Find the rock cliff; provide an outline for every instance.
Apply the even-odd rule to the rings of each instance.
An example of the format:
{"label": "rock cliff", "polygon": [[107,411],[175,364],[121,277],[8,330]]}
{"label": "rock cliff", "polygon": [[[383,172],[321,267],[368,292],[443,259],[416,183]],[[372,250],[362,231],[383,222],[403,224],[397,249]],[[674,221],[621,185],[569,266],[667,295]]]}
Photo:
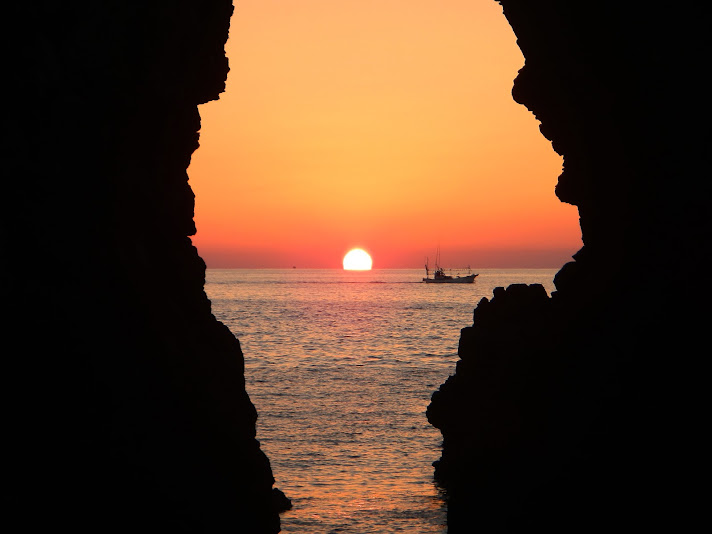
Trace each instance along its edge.
{"label": "rock cliff", "polygon": [[555,278],[556,292],[549,298],[540,286],[499,288],[475,308],[473,325],[462,330],[456,372],[433,395],[427,417],[443,434],[442,458],[435,463],[435,478],[448,490],[449,532],[635,532],[664,528],[683,530],[697,519],[702,507],[692,483],[703,462],[698,432],[702,406],[697,378],[710,294],[702,269],[711,234],[705,211],[704,149],[697,125],[708,117],[695,73],[704,65],[702,40],[706,31],[703,19],[680,7],[640,2],[571,2],[563,0],[500,0],[526,60],[514,83],[513,96],[540,119],[542,133],[565,160],[556,190],[559,199],[578,206],[584,246]]}
{"label": "rock cliff", "polygon": [[281,493],[274,489],[271,468],[255,437],[256,412],[245,391],[243,359],[238,340],[214,318],[204,288],[205,265],[192,245],[194,200],[186,171],[199,139],[200,119],[197,105],[220,97],[229,67],[224,51],[233,7],[230,0],[77,1],[61,2],[17,2],[5,9],[6,21],[18,32],[7,55],[6,147],[4,197],[3,304],[7,312],[3,324],[10,378],[12,430],[6,433],[11,449],[13,507],[28,532],[61,527],[80,532],[219,532],[278,533]]}

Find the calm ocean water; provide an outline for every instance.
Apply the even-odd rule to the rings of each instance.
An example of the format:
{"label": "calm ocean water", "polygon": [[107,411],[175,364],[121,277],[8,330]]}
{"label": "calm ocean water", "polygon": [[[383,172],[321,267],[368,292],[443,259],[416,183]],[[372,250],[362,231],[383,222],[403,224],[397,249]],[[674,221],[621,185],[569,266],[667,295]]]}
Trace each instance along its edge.
{"label": "calm ocean water", "polygon": [[481,270],[475,284],[434,285],[422,283],[422,270],[375,270],[367,272],[292,269],[288,270],[207,270],[206,291],[213,304],[213,313],[240,339],[246,362],[247,390],[259,413],[257,436],[272,463],[276,483],[292,500],[294,508],[282,515],[282,532],[306,534],[354,533],[359,534],[405,532],[410,534],[445,533],[446,506],[433,480],[432,462],[440,457],[441,434],[427,423],[425,411],[433,391],[454,371],[460,328],[471,325],[473,309],[482,297],[491,297],[493,288],[514,283],[541,283],[551,293],[556,270]]}

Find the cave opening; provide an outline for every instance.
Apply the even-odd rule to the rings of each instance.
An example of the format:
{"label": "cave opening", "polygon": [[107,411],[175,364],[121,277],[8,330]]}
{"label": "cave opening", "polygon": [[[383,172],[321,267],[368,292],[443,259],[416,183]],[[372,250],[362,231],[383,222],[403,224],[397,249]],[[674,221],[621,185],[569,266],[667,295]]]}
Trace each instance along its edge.
{"label": "cave opening", "polygon": [[[290,153],[268,139],[285,113],[280,107],[306,78],[323,82],[310,101],[338,101],[333,70],[306,71],[302,62],[328,48],[339,67],[375,74],[355,86],[366,95],[390,94],[384,84],[404,66],[435,58],[437,70],[422,68],[416,78],[440,95],[464,130],[482,122],[466,114],[480,93],[464,83],[453,85],[471,98],[465,105],[444,88],[443,66],[474,72],[476,54],[465,53],[477,21],[457,8],[497,5],[493,2],[412,2],[387,2],[314,2],[320,9],[305,18],[309,0],[262,1],[265,17],[247,17],[256,3],[241,1],[233,21],[233,38],[251,35],[263,39],[229,51],[234,71],[220,103],[227,71],[224,51],[233,1],[62,2],[11,2],[7,16],[20,31],[19,45],[9,50],[8,135],[3,303],[10,382],[9,483],[16,522],[46,530],[64,522],[83,532],[125,532],[140,524],[153,531],[277,533],[285,501],[276,490],[269,460],[255,438],[257,412],[245,390],[245,360],[249,390],[261,415],[256,430],[295,509],[284,516],[284,531],[315,531],[352,525],[352,531],[441,530],[442,502],[435,496],[430,463],[441,451],[419,445],[412,431],[432,432],[422,412],[436,387],[427,415],[445,438],[435,473],[448,482],[448,517],[464,531],[569,532],[692,530],[706,511],[698,489],[700,468],[705,462],[700,350],[707,334],[707,253],[706,138],[701,136],[706,17],[660,4],[501,0],[528,62],[515,83],[515,98],[535,111],[567,165],[556,192],[579,207],[586,245],[557,275],[555,296],[513,285],[476,307],[476,322],[460,331],[460,355],[453,380],[454,342],[484,284],[486,243],[454,239],[457,216],[468,215],[461,235],[485,236],[493,225],[506,234],[519,223],[537,235],[548,235],[520,210],[489,225],[473,217],[497,212],[495,185],[504,182],[509,206],[528,189],[467,166],[482,155],[477,149],[515,145],[509,134],[490,127],[481,145],[468,138],[466,160],[458,160],[449,127],[433,118],[411,82],[375,115],[393,118],[385,128],[372,128],[375,106],[361,111],[346,136],[326,127],[355,108],[350,97],[323,116],[304,104],[301,116],[332,133],[311,149],[331,149],[331,158],[308,151],[311,132],[297,122],[288,123]],[[419,283],[422,259],[440,243],[447,264],[465,261],[481,272],[471,303],[458,303],[452,291]],[[374,271],[348,274],[334,268],[356,239],[374,255]],[[359,131],[379,143],[372,161],[366,145],[344,160],[336,150]],[[248,76],[238,63],[267,51],[278,58],[292,53],[282,76],[262,57]],[[309,200],[302,193],[330,159],[344,164]],[[419,159],[426,182],[407,172],[397,182],[390,177],[439,146],[434,165]],[[446,62],[433,54],[439,25],[456,51]],[[392,47],[404,52],[377,72],[367,70]],[[531,172],[532,158],[517,151],[491,164],[518,162]],[[459,168],[468,185],[447,196],[438,180],[454,183]],[[394,37],[409,26],[426,39],[427,47]],[[329,507],[308,492],[307,478],[333,498]],[[276,82],[246,98],[258,72]],[[405,150],[397,141],[421,139],[425,130],[437,139]],[[209,270],[190,241],[195,229],[192,186],[197,194],[197,243]],[[203,105],[202,146],[186,173],[200,130],[198,106]],[[517,63],[496,93],[508,101]],[[383,274],[416,277],[416,283],[383,284]],[[261,120],[235,139],[226,130],[249,124],[250,112]],[[235,115],[228,112],[231,97],[251,103]],[[291,401],[293,389],[307,387],[309,403]],[[220,252],[254,264],[218,264]],[[230,178],[211,204],[208,187]],[[542,189],[551,198],[559,163]],[[339,25],[322,16],[341,5]],[[212,156],[219,146],[241,165]],[[558,267],[579,246],[576,241],[551,267]],[[391,470],[407,459],[421,471]],[[274,253],[280,238],[299,247]],[[332,214],[320,210],[319,198],[332,199]],[[422,17],[425,8],[450,14],[444,26],[433,11]],[[355,53],[345,54],[339,44],[356,40]],[[505,21],[498,11],[483,34]],[[403,484],[426,490],[418,500]],[[349,439],[372,447],[353,449]],[[283,283],[288,271],[299,284]],[[357,10],[375,8],[365,20]],[[415,202],[425,191],[427,208]],[[259,375],[256,364],[276,374]],[[291,487],[290,472],[303,478]]]}
{"label": "cave opening", "polygon": [[[259,413],[257,436],[271,461],[277,483],[295,505],[282,516],[283,530],[319,532],[347,525],[391,524],[412,532],[438,532],[444,523],[445,505],[433,480],[431,463],[439,456],[440,433],[424,418],[430,396],[456,367],[458,330],[471,324],[472,311],[482,297],[491,297],[493,289],[513,283],[542,283],[550,293],[554,274],[581,245],[576,208],[562,203],[553,194],[562,161],[538,130],[538,121],[511,97],[512,83],[524,61],[511,29],[495,1],[413,6],[406,2],[347,4],[320,1],[295,3],[243,1],[236,5],[226,50],[231,70],[221,99],[201,106],[201,148],[194,153],[188,175],[196,197],[196,246],[208,266],[206,289],[216,315],[241,341],[245,357],[247,390]],[[449,265],[473,267],[480,276],[471,292],[458,288],[424,294],[421,282],[423,256],[432,255],[437,244]],[[345,274],[338,269],[343,252],[356,245],[367,247],[374,259],[374,272]]]}

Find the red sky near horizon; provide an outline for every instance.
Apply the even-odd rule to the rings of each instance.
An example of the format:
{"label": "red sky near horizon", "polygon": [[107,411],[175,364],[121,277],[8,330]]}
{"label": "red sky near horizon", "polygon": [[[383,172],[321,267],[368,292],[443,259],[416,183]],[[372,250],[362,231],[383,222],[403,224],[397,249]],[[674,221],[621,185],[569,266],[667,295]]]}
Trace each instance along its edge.
{"label": "red sky near horizon", "polygon": [[219,100],[200,106],[202,121],[200,147],[194,154],[188,172],[196,198],[194,242],[209,268],[240,267],[339,267],[346,251],[359,246],[372,254],[375,268],[421,267],[426,256],[433,258],[438,245],[445,267],[559,267],[582,246],[576,207],[560,203],[553,192],[563,162],[539,131],[539,123],[527,109],[511,100],[512,82],[525,61],[498,3],[488,0],[236,0],[226,51],[231,65],[226,90]]}

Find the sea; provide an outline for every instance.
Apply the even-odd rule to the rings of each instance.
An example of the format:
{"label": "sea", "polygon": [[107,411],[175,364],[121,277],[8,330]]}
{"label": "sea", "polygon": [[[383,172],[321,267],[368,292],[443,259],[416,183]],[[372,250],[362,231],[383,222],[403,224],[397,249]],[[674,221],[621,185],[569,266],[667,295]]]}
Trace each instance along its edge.
{"label": "sea", "polygon": [[270,460],[277,486],[292,500],[293,508],[281,515],[282,532],[306,534],[377,534],[392,533],[427,534],[447,532],[445,495],[433,480],[432,462],[440,458],[441,433],[427,422],[425,412],[432,394],[455,370],[460,329],[472,324],[473,310],[483,297],[492,298],[493,288],[518,283],[541,283],[551,294],[556,269],[480,270],[474,284],[424,284],[424,270],[404,269],[357,271],[302,269],[259,269],[225,270],[208,269],[205,288],[215,316],[239,338],[244,355],[247,392],[258,411],[257,438]]}

